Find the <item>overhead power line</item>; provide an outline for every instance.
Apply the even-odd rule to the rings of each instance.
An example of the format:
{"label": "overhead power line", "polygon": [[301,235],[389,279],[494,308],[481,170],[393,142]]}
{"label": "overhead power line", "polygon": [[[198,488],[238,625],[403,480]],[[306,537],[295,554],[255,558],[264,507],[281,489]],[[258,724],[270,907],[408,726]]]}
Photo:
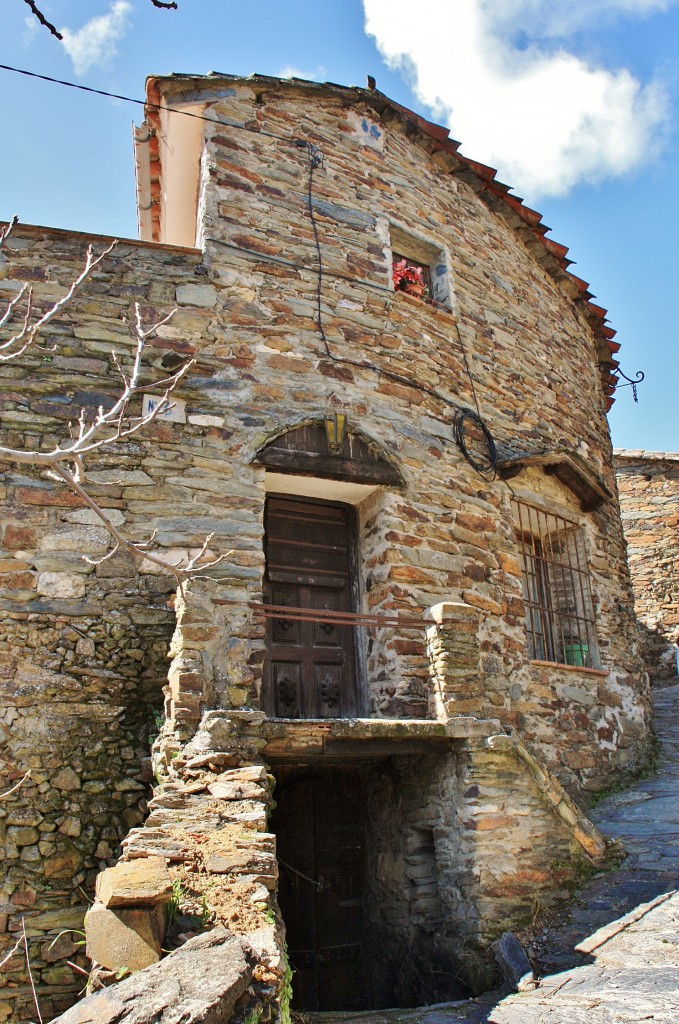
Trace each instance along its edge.
{"label": "overhead power line", "polygon": [[226,120],[221,120],[178,108],[152,102],[145,99],[140,99],[99,89],[6,65],[0,63],[0,70],[2,70],[96,95],[117,100],[135,105],[160,111],[165,111],[200,120],[204,122],[245,131],[284,142],[293,145],[307,147],[307,142],[301,139],[253,128]]}

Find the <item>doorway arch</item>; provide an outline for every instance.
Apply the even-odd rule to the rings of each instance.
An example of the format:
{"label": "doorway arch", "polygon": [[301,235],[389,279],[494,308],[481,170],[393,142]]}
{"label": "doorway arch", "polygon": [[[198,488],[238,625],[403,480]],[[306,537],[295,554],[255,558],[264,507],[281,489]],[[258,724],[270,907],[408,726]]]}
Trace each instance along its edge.
{"label": "doorway arch", "polygon": [[[261,708],[273,718],[348,718],[367,713],[365,653],[354,623],[332,621],[333,615],[349,616],[361,610],[361,595],[357,506],[376,491],[403,489],[403,476],[376,444],[354,430],[346,430],[340,446],[329,443],[324,420],[316,420],[283,430],[259,450],[253,462],[266,467],[264,604],[274,608],[267,617],[266,650],[261,695]],[[295,618],[284,615],[287,607],[296,609]]]}

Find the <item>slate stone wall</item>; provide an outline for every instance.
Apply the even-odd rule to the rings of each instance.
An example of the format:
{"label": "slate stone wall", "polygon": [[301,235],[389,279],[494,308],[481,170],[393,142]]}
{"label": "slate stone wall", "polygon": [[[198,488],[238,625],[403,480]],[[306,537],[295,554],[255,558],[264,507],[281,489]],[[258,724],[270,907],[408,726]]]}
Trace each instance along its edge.
{"label": "slate stone wall", "polygon": [[[219,384],[230,393],[228,416],[240,462],[280,430],[341,406],[353,425],[401,469],[406,482],[402,492],[384,491],[365,502],[359,542],[365,609],[408,613],[446,600],[462,601],[479,611],[481,711],[515,726],[569,785],[600,788],[611,767],[632,766],[643,753],[649,713],[646,681],[636,648],[618,509],[614,500],[585,516],[574,494],[539,470],[525,471],[508,484],[479,478],[452,441],[454,407],[473,405],[469,366],[483,417],[502,452],[536,452],[565,447],[577,451],[613,490],[611,454],[593,338],[581,309],[524,245],[519,233],[461,179],[444,171],[411,127],[395,119],[365,131],[375,117],[366,110],[344,108],[336,96],[314,97],[312,116],[301,112],[305,98],[294,88],[242,84],[220,89],[211,113],[256,130],[230,132],[207,126],[200,202],[206,258],[215,292],[207,295],[231,345]],[[603,673],[530,665],[527,655],[521,582],[509,505],[513,493],[578,521],[586,537]],[[368,648],[369,713],[397,717],[422,714],[423,695],[411,637],[385,634]],[[450,313],[390,289],[391,239],[400,246],[411,237],[414,252],[438,251],[437,273],[447,276]],[[323,167],[314,171],[312,193],[323,264],[321,312],[327,348],[316,322],[317,256],[307,205],[308,165],[306,150],[263,135],[306,137],[323,151]],[[168,88],[168,100],[199,100],[203,86],[180,82]],[[392,373],[435,390],[439,398],[393,378]]]}
{"label": "slate stone wall", "polygon": [[[324,167],[315,171],[312,195],[324,268],[321,307],[327,350],[317,319],[318,256],[309,214],[307,150],[254,132],[207,128],[202,164],[200,236],[204,251],[124,241],[106,259],[67,313],[51,324],[44,347],[0,368],[2,434],[7,445],[37,449],[55,445],[81,410],[110,400],[117,389],[112,347],[129,362],[133,343],[122,320],[139,300],[147,323],[178,306],[175,317],[148,346],[148,383],[192,355],[197,361],[177,397],[186,403],[186,423],[158,421],[143,436],[96,454],[87,464],[90,491],[134,540],[151,536],[172,558],[197,550],[209,533],[213,552],[234,551],[215,572],[220,597],[182,606],[174,643],[160,768],[191,739],[205,710],[258,706],[264,627],[247,604],[262,597],[265,470],[252,461],[270,437],[341,406],[352,426],[402,469],[403,489],[380,491],[359,508],[362,610],[417,613],[442,602],[463,603],[478,612],[479,664],[469,692],[476,713],[515,728],[569,788],[601,789],[615,772],[644,760],[650,718],[646,679],[637,651],[617,502],[585,515],[569,489],[534,469],[507,483],[478,476],[453,442],[454,407],[472,405],[471,370],[482,416],[504,453],[572,448],[612,487],[611,453],[593,337],[583,312],[526,247],[515,227],[480,199],[470,184],[441,168],[405,123],[395,120],[366,135],[361,111],[343,109],[335,97],[317,98],[310,113],[294,88],[257,90],[245,85],[225,91],[211,108],[226,118],[279,134],[309,137],[324,150]],[[2,807],[7,875],[0,899],[0,955],[13,944],[23,914],[38,939],[48,910],[70,904],[80,912],[95,871],[114,860],[117,841],[144,813],[148,724],[159,710],[174,620],[171,579],[145,564],[139,574],[122,554],[94,566],[111,544],[93,516],[72,494],[28,467],[8,467],[4,475],[0,590],[3,753],[1,787],[13,785],[30,766],[32,778]],[[529,663],[520,577],[510,506],[513,492],[578,521],[586,535],[603,672]],[[415,637],[386,630],[366,650],[368,713],[393,719],[437,713],[432,666],[415,652]],[[24,279],[32,281],[38,310],[61,294],[83,265],[86,244],[108,241],[50,229],[19,227],[0,266],[0,299],[11,299]],[[390,289],[390,234],[440,252],[436,273],[446,279],[449,312]],[[64,1005],[80,982],[53,973],[40,942],[34,944],[35,974],[48,993],[44,1016]],[[16,961],[0,1010],[31,1004],[26,973]],[[52,936],[64,925],[47,918]]]}
{"label": "slate stone wall", "polygon": [[676,652],[679,639],[679,453],[615,450],[615,463],[622,518],[637,615],[640,627],[643,657],[653,681],[675,681],[677,674]]}

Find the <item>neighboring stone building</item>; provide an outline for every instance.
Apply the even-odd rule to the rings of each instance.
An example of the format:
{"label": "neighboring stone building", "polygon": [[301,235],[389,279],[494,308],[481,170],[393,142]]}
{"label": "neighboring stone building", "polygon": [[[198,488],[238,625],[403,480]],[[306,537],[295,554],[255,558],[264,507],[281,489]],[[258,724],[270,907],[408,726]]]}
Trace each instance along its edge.
{"label": "neighboring stone building", "polygon": [[[50,937],[79,923],[97,872],[111,864],[125,834],[124,860],[164,856],[186,892],[247,941],[230,997],[241,1017],[277,1013],[285,978],[280,909],[285,920],[298,1004],[304,1008],[405,1005],[448,998],[473,974],[490,939],[552,901],[579,862],[601,860],[604,842],[570,799],[599,790],[647,757],[651,700],[636,640],[606,414],[615,380],[614,333],[536,214],[495,180],[494,171],[461,156],[446,132],[370,89],[212,75],[149,79],[147,121],[135,137],[142,242],[122,241],[48,336],[56,346],[5,366],[0,408],[7,444],[36,448],[56,443],[81,409],[110,403],[117,387],[111,349],[130,355],[124,317],[138,298],[149,318],[179,309],[148,347],[149,382],[191,356],[196,362],[172,409],[137,439],[102,451],[87,464],[89,491],[131,538],[154,538],[173,558],[198,549],[208,533],[212,550],[231,557],[172,601],[173,579],[120,553],[93,565],[110,547],[109,535],[76,496],[35,472],[7,469],[1,571],[4,780],[12,785],[29,765],[31,778],[6,803],[3,955],[26,920],[46,1017],[74,1000],[72,936]],[[26,279],[44,304],[77,274],[91,236],[25,225],[13,235],[11,260],[0,265],[0,295],[11,297]],[[89,950],[107,967],[141,963],[158,938],[158,911],[125,894],[112,902],[107,881],[88,925]],[[0,1004],[5,1016],[32,1017],[30,985],[17,953]],[[146,820],[148,734],[161,728],[154,756],[159,787]],[[430,289],[426,299],[393,288],[404,269]],[[121,932],[122,954],[101,947],[102,921]],[[277,806],[266,823],[272,782]],[[172,661],[161,715],[168,650]]]}
{"label": "neighboring stone building", "polygon": [[614,452],[614,458],[624,534],[627,543],[628,559],[634,593],[636,611],[642,634],[642,652],[649,672],[654,682],[677,680],[676,656],[679,639],[679,453],[619,450]]}

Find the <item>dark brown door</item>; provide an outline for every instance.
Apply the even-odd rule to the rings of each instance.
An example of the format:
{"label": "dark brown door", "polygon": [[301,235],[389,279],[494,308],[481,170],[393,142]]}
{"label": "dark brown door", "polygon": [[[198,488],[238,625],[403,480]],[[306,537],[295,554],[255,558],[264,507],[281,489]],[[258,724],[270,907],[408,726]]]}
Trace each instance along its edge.
{"label": "dark brown door", "polygon": [[365,887],[363,833],[363,779],[359,772],[348,769],[333,769],[318,772],[299,778],[281,776],[276,791],[277,806],[271,823],[277,835],[277,849],[280,869],[279,900],[286,927],[286,941],[293,974],[293,1008],[302,1011],[364,1009],[372,1004],[364,982],[365,964],[363,901]]}
{"label": "dark brown door", "polygon": [[[264,599],[267,604],[319,611],[352,611],[352,539],[353,509],[349,506],[300,498],[269,497],[266,506],[266,578]],[[267,622],[267,647],[264,671],[262,705],[267,714],[281,718],[331,718],[352,717],[357,714],[356,680],[353,629],[330,622],[269,618]]]}

